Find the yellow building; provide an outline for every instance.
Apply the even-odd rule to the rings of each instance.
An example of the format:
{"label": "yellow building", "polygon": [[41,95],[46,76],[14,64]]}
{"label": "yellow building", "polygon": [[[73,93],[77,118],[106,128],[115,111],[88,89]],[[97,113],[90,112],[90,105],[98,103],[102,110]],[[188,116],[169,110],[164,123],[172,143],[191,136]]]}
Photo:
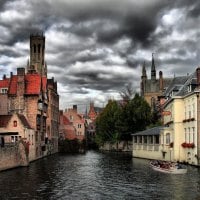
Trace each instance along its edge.
{"label": "yellow building", "polygon": [[163,127],[158,127],[140,132],[133,135],[133,156],[151,159],[156,159],[172,161],[176,161],[185,162],[194,165],[200,165],[200,151],[197,150],[200,144],[200,138],[198,134],[200,129],[199,115],[200,107],[200,88],[199,90],[200,82],[200,67],[195,72],[191,74],[183,84],[171,84],[164,96],[166,100],[163,106]]}

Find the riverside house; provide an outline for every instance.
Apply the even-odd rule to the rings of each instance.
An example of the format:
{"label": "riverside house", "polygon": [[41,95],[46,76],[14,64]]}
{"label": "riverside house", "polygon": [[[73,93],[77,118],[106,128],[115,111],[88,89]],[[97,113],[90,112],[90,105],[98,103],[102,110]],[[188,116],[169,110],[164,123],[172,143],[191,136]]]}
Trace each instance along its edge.
{"label": "riverside house", "polygon": [[196,72],[192,73],[183,84],[175,85],[172,84],[166,91],[168,91],[164,96],[166,102],[162,105],[163,121],[163,126],[154,128],[133,134],[133,157],[138,157],[150,159],[158,159],[172,161],[176,161],[185,162],[194,165],[200,165],[200,151],[198,151],[200,144],[199,139],[200,123],[199,119],[200,103],[199,95],[200,91],[199,87],[200,85],[200,68],[197,68]]}

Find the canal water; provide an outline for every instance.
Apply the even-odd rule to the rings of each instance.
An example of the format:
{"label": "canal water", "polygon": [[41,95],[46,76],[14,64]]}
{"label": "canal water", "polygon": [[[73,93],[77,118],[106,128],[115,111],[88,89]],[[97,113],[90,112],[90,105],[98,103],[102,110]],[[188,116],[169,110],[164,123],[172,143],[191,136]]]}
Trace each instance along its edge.
{"label": "canal water", "polygon": [[136,199],[168,200],[172,199],[177,200],[200,200],[200,169],[188,165],[188,173],[183,175],[177,175],[165,174],[154,171],[149,167],[149,161],[147,160],[124,157],[119,154],[114,153],[104,154],[94,151],[90,151],[83,155],[62,155],[58,154],[36,161],[26,168],[18,168],[13,170],[5,171],[0,173],[0,200],[15,199],[47,200],[84,199],[92,199],[96,200],[101,199],[110,200],[121,199]]}

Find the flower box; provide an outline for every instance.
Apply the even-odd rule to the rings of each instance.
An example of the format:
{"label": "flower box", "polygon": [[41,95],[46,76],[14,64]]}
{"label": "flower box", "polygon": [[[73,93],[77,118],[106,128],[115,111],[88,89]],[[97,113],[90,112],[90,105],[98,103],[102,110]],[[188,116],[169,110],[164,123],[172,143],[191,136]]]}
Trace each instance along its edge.
{"label": "flower box", "polygon": [[194,148],[195,147],[194,143],[187,143],[185,142],[180,145],[184,148]]}

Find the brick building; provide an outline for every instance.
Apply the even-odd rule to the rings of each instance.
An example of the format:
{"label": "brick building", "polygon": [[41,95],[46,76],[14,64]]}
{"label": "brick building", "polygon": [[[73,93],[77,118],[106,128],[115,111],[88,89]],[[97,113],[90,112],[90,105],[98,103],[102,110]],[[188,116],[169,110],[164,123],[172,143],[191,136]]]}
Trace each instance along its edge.
{"label": "brick building", "polygon": [[69,140],[76,139],[81,140],[85,139],[85,120],[83,116],[77,112],[77,106],[75,105],[74,104],[73,108],[66,109],[63,113],[63,111],[60,111],[60,136],[61,134],[63,138],[64,136],[64,139],[71,139]]}
{"label": "brick building", "polygon": [[59,123],[59,97],[57,91],[57,84],[52,77],[52,79],[47,79],[47,66],[45,62],[45,37],[42,35],[30,35],[30,63],[29,61],[26,68],[17,68],[17,74],[13,75],[11,72],[10,78],[3,77],[3,80],[0,80],[0,107],[5,108],[0,111],[0,114],[7,114],[18,113],[24,115],[28,121],[32,129],[34,129],[35,133],[36,146],[35,147],[36,154],[36,158],[42,157],[49,153],[53,153],[58,151],[58,137],[59,129],[58,131]]}

